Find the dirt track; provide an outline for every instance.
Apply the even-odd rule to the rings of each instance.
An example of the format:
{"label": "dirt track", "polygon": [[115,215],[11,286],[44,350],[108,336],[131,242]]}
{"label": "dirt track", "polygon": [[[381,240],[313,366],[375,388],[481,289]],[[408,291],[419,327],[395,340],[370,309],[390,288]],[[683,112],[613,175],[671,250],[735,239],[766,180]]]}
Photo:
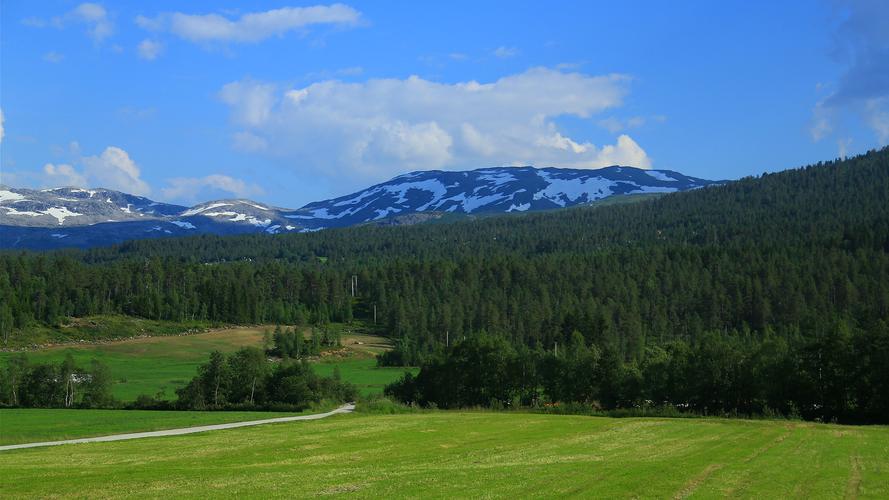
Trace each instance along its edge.
{"label": "dirt track", "polygon": [[355,404],[349,403],[329,412],[317,414],[275,418],[260,420],[209,425],[147,432],[120,434],[96,437],[56,441],[29,443],[0,446],[0,451],[39,447],[54,446],[68,444],[74,444],[117,441],[144,438],[182,435],[203,432],[236,428],[276,423],[280,423],[303,420],[313,420],[325,418],[340,413],[347,413],[354,410]]}

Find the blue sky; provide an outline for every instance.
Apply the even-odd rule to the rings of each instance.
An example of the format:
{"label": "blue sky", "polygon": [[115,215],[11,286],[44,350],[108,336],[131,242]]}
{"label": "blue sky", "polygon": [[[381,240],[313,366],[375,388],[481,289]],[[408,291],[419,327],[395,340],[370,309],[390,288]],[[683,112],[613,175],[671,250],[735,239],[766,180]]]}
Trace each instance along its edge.
{"label": "blue sky", "polygon": [[185,204],[221,197],[249,197],[289,208],[344,194],[410,170],[475,168],[516,164],[593,168],[615,164],[675,170],[703,178],[728,179],[804,165],[886,145],[889,137],[889,4],[880,1],[684,2],[353,2],[338,4],[287,2],[40,2],[3,0],[0,21],[0,107],[4,123],[0,152],[0,182],[18,187],[102,186]]}

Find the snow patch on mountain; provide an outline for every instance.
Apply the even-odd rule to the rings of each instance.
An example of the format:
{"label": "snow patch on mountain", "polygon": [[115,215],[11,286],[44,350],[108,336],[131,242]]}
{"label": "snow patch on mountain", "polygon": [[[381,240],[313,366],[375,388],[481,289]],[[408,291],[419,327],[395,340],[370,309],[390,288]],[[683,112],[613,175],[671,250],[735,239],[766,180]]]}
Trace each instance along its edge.
{"label": "snow patch on mountain", "polygon": [[170,223],[184,229],[196,229],[196,226],[189,222],[174,220],[175,221],[170,221]]}
{"label": "snow patch on mountain", "polygon": [[613,181],[597,177],[593,177],[585,179],[570,179],[558,178],[548,172],[541,171],[538,175],[548,183],[546,188],[534,194],[534,200],[546,199],[562,207],[581,202],[594,201],[603,198],[612,194],[611,188]]}
{"label": "snow patch on mountain", "polygon": [[654,170],[646,170],[645,173],[650,176],[660,181],[671,182],[677,181],[675,179],[662,171]]}
{"label": "snow patch on mountain", "polygon": [[218,202],[216,203],[212,203],[207,205],[199,206],[192,208],[181,213],[181,216],[185,217],[199,214],[208,210],[212,210],[213,209],[231,205],[231,203]]}
{"label": "snow patch on mountain", "polygon": [[271,210],[270,208],[266,207],[247,201],[242,201],[243,204],[257,208],[261,210],[267,211]]}
{"label": "snow patch on mountain", "polygon": [[42,212],[53,217],[57,219],[59,226],[63,224],[66,218],[71,217],[81,216],[82,214],[70,211],[67,207],[62,206],[60,207],[53,207]]}
{"label": "snow patch on mountain", "polygon": [[0,209],[3,209],[7,211],[6,215],[28,216],[31,217],[44,215],[46,214],[30,211],[19,211],[12,207],[0,207]]}
{"label": "snow patch on mountain", "polygon": [[5,190],[0,190],[0,202],[16,201],[26,199],[23,195],[9,191]]}
{"label": "snow patch on mountain", "polygon": [[227,221],[232,222],[240,222],[244,221],[257,226],[264,227],[271,224],[271,219],[267,219],[261,220],[254,216],[242,213],[230,211],[225,211],[221,212],[204,212],[203,215],[210,217],[232,217]]}

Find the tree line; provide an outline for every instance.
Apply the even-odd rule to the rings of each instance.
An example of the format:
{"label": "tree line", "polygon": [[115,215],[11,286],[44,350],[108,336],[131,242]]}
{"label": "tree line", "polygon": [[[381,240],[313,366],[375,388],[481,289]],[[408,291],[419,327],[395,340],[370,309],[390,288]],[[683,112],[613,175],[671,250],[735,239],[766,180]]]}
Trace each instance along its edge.
{"label": "tree line", "polygon": [[197,375],[184,387],[176,391],[177,399],[174,406],[179,409],[197,410],[218,409],[255,409],[260,408],[302,410],[323,400],[342,402],[353,401],[357,395],[357,390],[352,384],[342,381],[336,371],[333,377],[318,377],[304,358],[300,361],[288,358],[276,364],[269,363],[262,349],[245,347],[227,356],[217,351],[211,353],[208,362],[199,367]]}
{"label": "tree line", "polygon": [[408,372],[398,381],[386,386],[386,394],[404,403],[443,408],[482,407],[532,407],[577,403],[604,410],[622,409],[664,408],[707,415],[768,415],[854,423],[887,422],[889,408],[889,323],[883,322],[878,331],[856,334],[848,324],[841,322],[830,327],[825,335],[811,339],[745,332],[709,333],[692,342],[677,340],[658,346],[649,346],[640,361],[627,361],[614,346],[589,344],[580,332],[574,332],[567,344],[552,350],[513,344],[502,336],[482,335],[469,338],[426,360],[417,377]]}
{"label": "tree line", "polygon": [[325,327],[319,328],[312,328],[308,340],[298,328],[282,328],[279,324],[272,335],[263,341],[270,346],[266,349],[269,355],[285,358],[299,359],[310,356],[318,356],[324,348],[333,348],[341,346],[341,334],[339,330],[331,330]]}
{"label": "tree line", "polygon": [[0,405],[21,407],[44,408],[104,408],[114,406],[116,402],[111,393],[112,379],[107,365],[99,360],[92,359],[87,367],[78,366],[70,353],[60,363],[31,363],[26,355],[21,353],[11,356],[8,360],[0,378]]}

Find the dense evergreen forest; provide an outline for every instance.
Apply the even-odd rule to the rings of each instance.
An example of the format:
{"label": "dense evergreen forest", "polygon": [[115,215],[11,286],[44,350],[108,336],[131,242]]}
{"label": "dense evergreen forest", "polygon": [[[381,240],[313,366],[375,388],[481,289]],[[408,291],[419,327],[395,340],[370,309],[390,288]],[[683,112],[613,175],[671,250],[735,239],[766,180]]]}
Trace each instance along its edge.
{"label": "dense evergreen forest", "polygon": [[[675,372],[674,376],[730,378],[736,384],[746,369],[760,385],[774,388],[769,374],[753,361],[771,353],[801,378],[779,396],[755,395],[757,404],[734,401],[694,405],[688,392],[636,393],[632,398],[614,397],[614,405],[663,404],[687,405],[703,411],[798,412],[808,418],[886,421],[889,415],[889,148],[855,157],[629,204],[406,227],[360,227],[297,235],[212,237],[136,241],[109,248],[47,253],[4,253],[0,257],[0,329],[4,335],[27,335],[28,325],[53,325],[72,315],[119,314],[166,320],[206,319],[237,323],[315,324],[359,318],[372,323],[374,307],[378,324],[399,346],[382,360],[385,364],[425,364],[424,373],[447,363],[460,340],[495,336],[514,349],[538,352],[536,366],[560,347],[564,356],[583,347],[631,372],[643,372],[656,356],[687,362],[710,356],[705,349],[732,350],[721,373]],[[543,397],[553,400],[604,401],[601,382],[579,395],[539,382]],[[490,403],[476,399],[436,400],[418,387],[410,398],[452,406]],[[352,275],[358,278],[357,297],[350,296]],[[638,384],[653,384],[642,376]]]}

